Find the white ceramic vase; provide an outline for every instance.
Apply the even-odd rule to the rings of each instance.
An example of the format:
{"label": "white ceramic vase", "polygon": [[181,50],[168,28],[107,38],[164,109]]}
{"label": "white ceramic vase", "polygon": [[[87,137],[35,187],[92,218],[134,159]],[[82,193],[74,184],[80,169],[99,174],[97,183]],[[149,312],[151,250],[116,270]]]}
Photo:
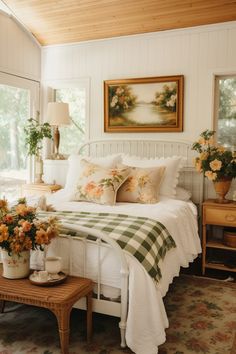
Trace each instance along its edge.
{"label": "white ceramic vase", "polygon": [[14,253],[13,254],[9,256],[7,251],[3,249],[1,249],[1,255],[3,266],[3,277],[10,279],[16,279],[25,278],[29,276],[30,270],[30,251],[22,251],[19,255]]}

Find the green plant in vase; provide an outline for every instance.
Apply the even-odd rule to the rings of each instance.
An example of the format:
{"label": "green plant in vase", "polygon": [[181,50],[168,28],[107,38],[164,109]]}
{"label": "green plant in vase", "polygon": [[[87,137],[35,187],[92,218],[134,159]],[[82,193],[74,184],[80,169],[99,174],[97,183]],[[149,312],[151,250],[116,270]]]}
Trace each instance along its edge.
{"label": "green plant in vase", "polygon": [[25,135],[25,141],[27,148],[29,157],[30,156],[35,156],[36,160],[36,171],[35,176],[36,174],[36,178],[35,182],[40,183],[44,182],[42,180],[43,166],[41,154],[42,144],[43,139],[46,138],[52,139],[51,127],[49,123],[45,123],[41,124],[35,119],[31,118],[27,120],[27,124],[24,129]]}

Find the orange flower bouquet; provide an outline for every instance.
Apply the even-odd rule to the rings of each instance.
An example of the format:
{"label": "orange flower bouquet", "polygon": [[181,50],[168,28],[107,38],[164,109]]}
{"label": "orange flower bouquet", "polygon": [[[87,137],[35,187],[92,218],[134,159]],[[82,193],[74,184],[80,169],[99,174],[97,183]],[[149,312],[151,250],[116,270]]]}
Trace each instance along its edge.
{"label": "orange flower bouquet", "polygon": [[221,181],[219,180],[226,179],[231,180],[236,177],[236,153],[226,149],[222,146],[216,145],[214,142],[214,137],[215,131],[207,130],[200,134],[199,140],[192,145],[192,149],[199,153],[199,157],[196,157],[194,161],[196,169],[200,172],[204,173],[205,177],[214,182]]}
{"label": "orange flower bouquet", "polygon": [[8,252],[8,255],[16,254],[19,255],[23,251],[34,250],[38,249],[43,251],[45,246],[49,244],[53,238],[55,238],[58,234],[58,223],[56,218],[49,217],[51,218],[39,220],[36,216],[36,208],[27,205],[24,198],[19,200],[17,205],[9,209],[6,199],[0,200],[0,247]]}

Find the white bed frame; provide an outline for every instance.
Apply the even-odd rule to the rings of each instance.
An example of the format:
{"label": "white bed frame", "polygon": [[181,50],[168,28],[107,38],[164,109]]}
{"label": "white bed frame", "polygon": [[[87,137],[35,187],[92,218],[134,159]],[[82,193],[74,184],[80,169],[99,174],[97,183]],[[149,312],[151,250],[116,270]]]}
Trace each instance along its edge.
{"label": "white bed frame", "polygon": [[[98,291],[97,296],[93,301],[93,311],[96,312],[120,317],[119,325],[121,334],[121,347],[126,347],[125,335],[128,305],[128,284],[129,270],[125,256],[120,246],[106,235],[101,232],[83,227],[77,227],[69,224],[65,224],[66,227],[74,231],[79,231],[80,233],[91,234],[97,238],[98,251],[98,266],[97,264],[98,273],[96,282]],[[138,156],[144,158],[149,158],[174,156],[181,156],[185,158],[185,164],[181,171],[179,181],[179,185],[189,190],[192,194],[192,201],[200,207],[203,197],[203,177],[194,170],[193,163],[194,152],[191,149],[191,144],[187,142],[182,142],[147,140],[139,140],[135,139],[129,140],[117,140],[113,139],[111,140],[93,141],[85,143],[79,150],[79,154],[94,157],[102,157],[113,154],[122,153]],[[120,270],[121,276],[121,302],[107,301],[101,298],[101,269],[99,260],[102,241],[106,242],[105,247],[112,247],[121,264]],[[82,298],[74,307],[85,309],[85,303]],[[86,250],[83,255],[84,263],[84,267],[83,276],[86,276]],[[83,243],[92,242],[83,237]],[[72,273],[72,256],[71,258],[70,269]],[[73,247],[72,242],[70,247]],[[104,242],[102,246],[104,248]]]}

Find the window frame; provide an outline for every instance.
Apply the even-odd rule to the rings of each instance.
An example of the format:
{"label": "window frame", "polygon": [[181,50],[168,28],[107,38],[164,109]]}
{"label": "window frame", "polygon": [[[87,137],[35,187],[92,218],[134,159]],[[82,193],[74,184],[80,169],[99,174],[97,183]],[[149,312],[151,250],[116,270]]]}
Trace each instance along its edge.
{"label": "window frame", "polygon": [[[236,73],[232,72],[228,73],[216,74],[214,76],[214,105],[213,128],[216,133],[215,140],[216,138],[216,142],[218,142],[218,134],[219,130],[218,126],[219,118],[219,102],[220,104],[219,97],[219,81],[222,79],[235,78],[236,80]],[[232,144],[230,148],[234,148],[235,150],[235,146],[233,145]]]}
{"label": "window frame", "polygon": [[[90,78],[76,78],[74,79],[67,79],[49,80],[43,83],[42,82],[42,86],[43,94],[42,92],[43,99],[42,106],[43,104],[42,110],[44,113],[45,121],[47,121],[47,106],[48,102],[52,102],[55,101],[55,90],[59,89],[70,88],[81,88],[85,89],[86,98],[85,107],[85,141],[89,141],[90,137],[90,109],[89,111],[90,105]],[[46,156],[50,158],[52,151],[53,144],[50,142],[45,148],[45,152]]]}
{"label": "window frame", "polygon": [[[40,84],[38,81],[24,78],[22,77],[7,73],[4,73],[0,71],[0,84],[3,85],[14,87],[16,87],[24,89],[29,90],[30,94],[30,103],[29,116],[28,118],[32,117],[37,120],[37,112],[39,111],[40,103]],[[30,183],[34,181],[35,173],[35,165],[33,157],[29,156],[28,160],[27,173],[27,178],[25,182]]]}

